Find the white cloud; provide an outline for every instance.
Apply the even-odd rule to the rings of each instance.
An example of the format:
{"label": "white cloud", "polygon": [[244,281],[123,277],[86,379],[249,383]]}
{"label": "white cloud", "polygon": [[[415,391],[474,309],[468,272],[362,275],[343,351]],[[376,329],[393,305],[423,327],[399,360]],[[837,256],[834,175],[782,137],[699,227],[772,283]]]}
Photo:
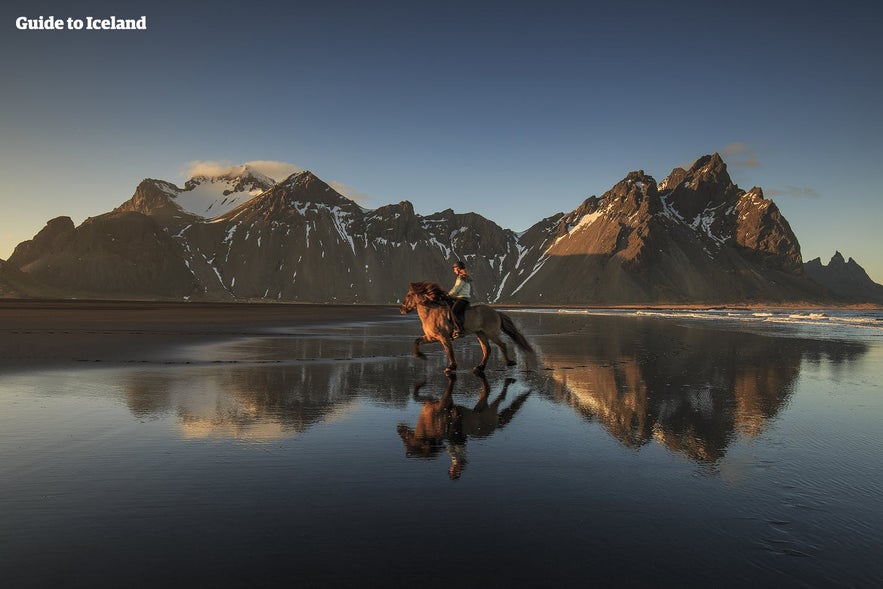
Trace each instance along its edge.
{"label": "white cloud", "polygon": [[237,164],[227,161],[192,161],[187,163],[185,169],[181,175],[186,178],[197,176],[218,176],[238,170],[243,164],[271,178],[276,181],[280,181],[295,173],[302,172],[303,168],[286,162],[267,160],[255,160]]}
{"label": "white cloud", "polygon": [[293,174],[304,171],[304,168],[286,162],[267,160],[256,160],[254,161],[245,162],[246,165],[267,176],[277,181],[283,180]]}
{"label": "white cloud", "polygon": [[749,168],[756,168],[760,166],[756,153],[753,148],[743,143],[736,142],[725,146],[721,152],[724,160],[730,166]]}
{"label": "white cloud", "polygon": [[[286,162],[269,160],[254,160],[238,164],[227,161],[206,161],[189,161],[180,175],[187,179],[197,176],[220,176],[232,172],[238,171],[243,164],[247,166],[277,182],[281,181],[293,174],[304,171],[304,168]],[[335,181],[326,182],[337,192],[362,206],[366,206],[370,199],[367,195],[344,183]]]}
{"label": "white cloud", "polygon": [[370,199],[366,194],[362,193],[347,185],[336,181],[332,181],[327,183],[336,191],[343,196],[350,199],[362,206],[366,206]]}

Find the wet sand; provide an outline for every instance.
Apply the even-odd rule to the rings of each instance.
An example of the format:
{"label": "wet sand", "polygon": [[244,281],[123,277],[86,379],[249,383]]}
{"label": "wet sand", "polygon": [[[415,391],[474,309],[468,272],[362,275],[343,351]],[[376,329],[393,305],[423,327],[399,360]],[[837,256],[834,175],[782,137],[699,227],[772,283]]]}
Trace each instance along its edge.
{"label": "wet sand", "polygon": [[26,369],[65,365],[73,363],[130,362],[167,359],[171,349],[181,345],[206,343],[266,334],[275,330],[291,330],[315,325],[367,321],[398,316],[398,307],[390,305],[323,305],[299,304],[143,302],[0,300],[0,370]]}
{"label": "wet sand", "polygon": [[460,371],[453,381],[441,373],[446,361],[440,346],[426,346],[427,362],[413,359],[410,346],[421,327],[415,315],[401,317],[396,307],[154,303],[44,302],[0,303],[0,576],[11,587],[154,587],[181,584],[217,587],[283,586],[293,580],[305,586],[612,586],[881,586],[883,571],[877,554],[883,526],[879,424],[883,411],[883,340],[866,329],[855,340],[804,336],[800,325],[753,333],[735,324],[642,316],[603,316],[511,310],[511,315],[538,352],[538,368],[504,366],[495,350],[484,379],[469,372],[481,355],[474,337],[456,341]]}

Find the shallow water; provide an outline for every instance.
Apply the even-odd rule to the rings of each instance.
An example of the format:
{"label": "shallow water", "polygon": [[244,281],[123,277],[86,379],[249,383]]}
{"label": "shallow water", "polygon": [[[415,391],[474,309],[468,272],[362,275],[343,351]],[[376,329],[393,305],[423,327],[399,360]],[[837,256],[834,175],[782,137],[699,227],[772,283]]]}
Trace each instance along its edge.
{"label": "shallow water", "polygon": [[[0,374],[0,575],[6,586],[307,585],[538,586],[554,583],[638,586],[678,585],[881,586],[883,571],[878,555],[883,541],[883,446],[881,442],[883,347],[875,333],[759,330],[732,322],[673,317],[511,312],[538,350],[535,362],[519,353],[520,368],[503,370],[496,352],[484,380],[464,370],[451,381],[440,372],[445,363],[440,348],[426,347],[428,362],[410,357],[411,343],[420,330],[416,318],[316,328],[169,351],[167,361]],[[478,344],[465,339],[456,344],[461,367],[479,362]]]}

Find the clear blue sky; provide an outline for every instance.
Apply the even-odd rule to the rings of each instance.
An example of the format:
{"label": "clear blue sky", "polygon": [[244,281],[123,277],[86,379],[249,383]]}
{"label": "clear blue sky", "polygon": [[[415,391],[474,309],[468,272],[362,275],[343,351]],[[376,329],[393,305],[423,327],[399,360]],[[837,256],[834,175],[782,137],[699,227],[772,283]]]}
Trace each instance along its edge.
{"label": "clear blue sky", "polygon": [[[627,2],[409,2],[227,2],[188,8],[183,2],[44,2],[13,0],[0,7],[0,176],[0,258],[7,258],[16,244],[33,236],[52,216],[69,215],[78,224],[127,200],[140,180],[150,176],[182,184],[192,162],[284,161],[311,170],[326,181],[347,185],[370,208],[409,199],[423,215],[447,208],[480,213],[507,228],[521,231],[544,217],[573,210],[588,196],[603,193],[632,170],[642,169],[659,180],[702,155],[721,151],[735,182],[746,190],[757,184],[778,204],[798,236],[805,260],[821,256],[825,264],[836,249],[860,262],[877,282],[883,282],[883,201],[879,176],[883,163],[883,50],[878,29],[883,10],[866,2]],[[17,16],[66,18],[147,16],[148,31],[19,31]]]}

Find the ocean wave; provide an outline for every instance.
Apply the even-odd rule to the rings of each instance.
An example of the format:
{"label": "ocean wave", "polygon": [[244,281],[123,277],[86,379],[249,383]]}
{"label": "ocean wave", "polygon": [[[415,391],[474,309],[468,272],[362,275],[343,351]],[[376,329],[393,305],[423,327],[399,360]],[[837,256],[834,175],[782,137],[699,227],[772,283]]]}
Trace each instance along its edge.
{"label": "ocean wave", "polygon": [[851,339],[883,338],[883,310],[849,310],[833,309],[811,310],[785,309],[730,309],[726,308],[704,309],[612,309],[590,308],[560,308],[556,309],[520,309],[525,312],[535,312],[608,316],[615,316],[715,323],[723,327],[738,327],[752,330],[757,329],[768,333],[772,330],[779,335],[805,336],[814,338]]}

